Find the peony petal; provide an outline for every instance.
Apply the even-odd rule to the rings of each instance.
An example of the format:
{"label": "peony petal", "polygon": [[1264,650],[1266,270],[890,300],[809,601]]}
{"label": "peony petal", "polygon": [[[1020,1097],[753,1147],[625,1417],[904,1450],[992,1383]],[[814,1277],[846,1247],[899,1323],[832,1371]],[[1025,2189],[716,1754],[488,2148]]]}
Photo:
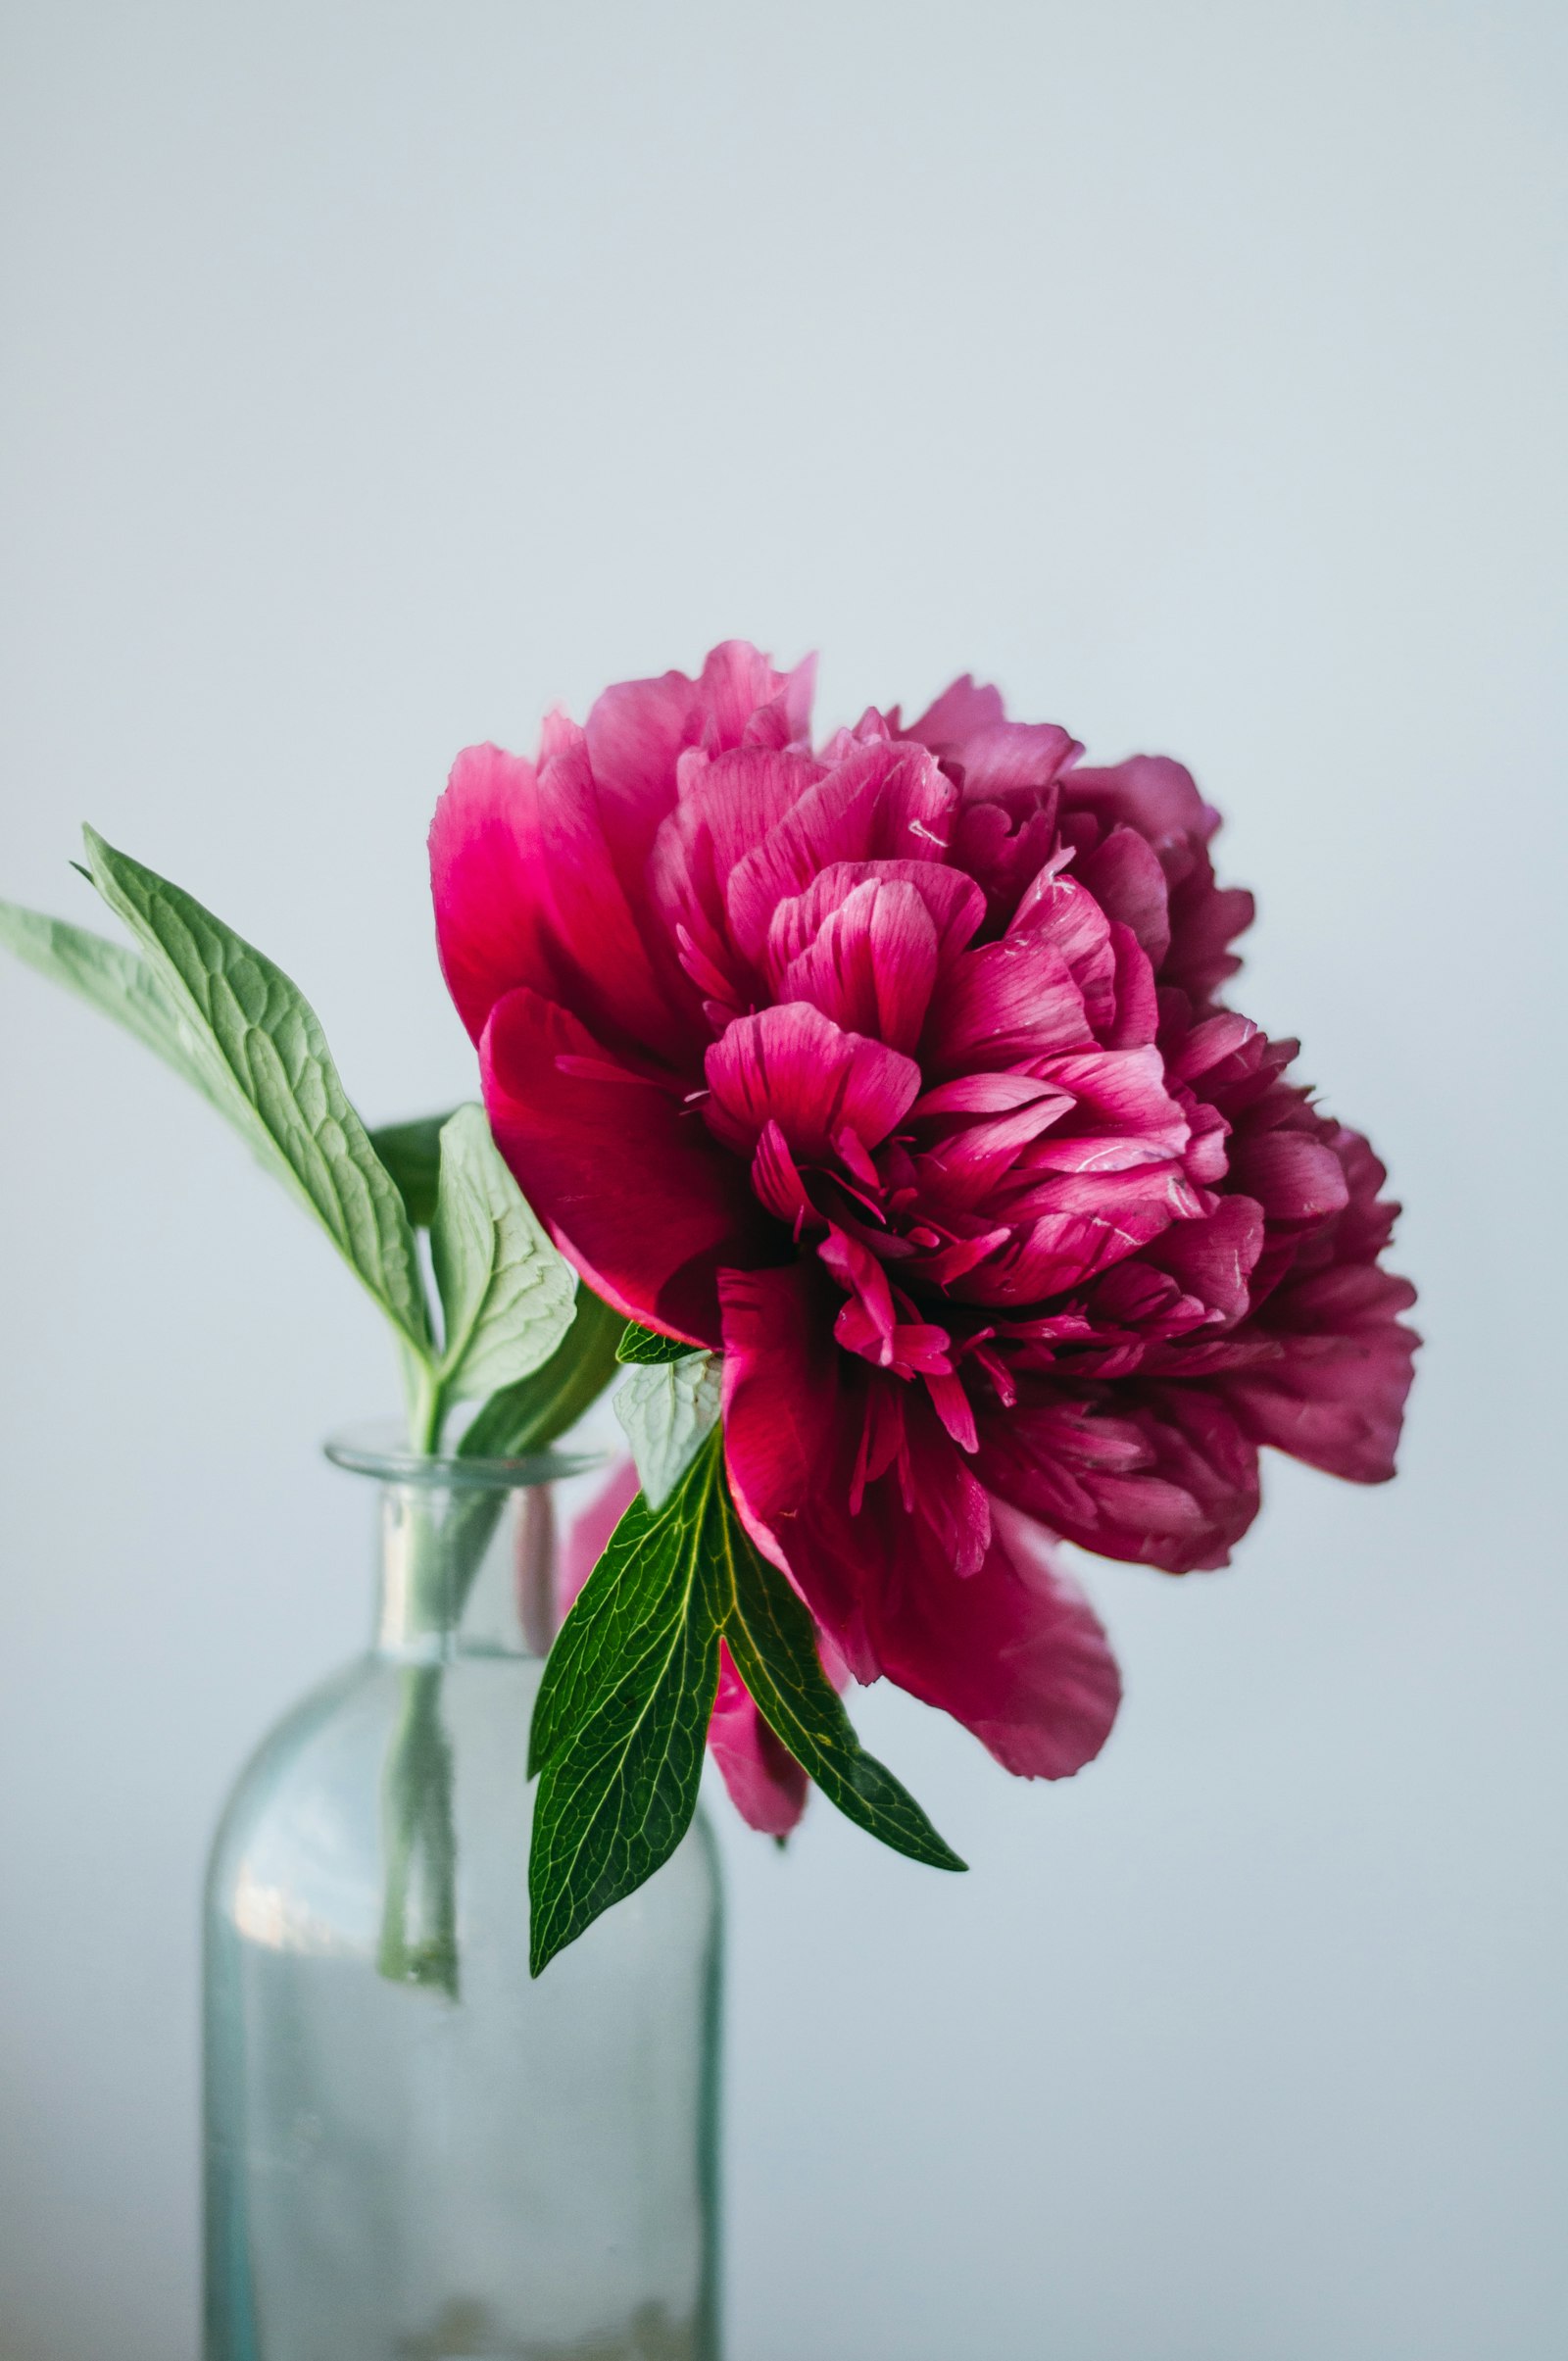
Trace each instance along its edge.
{"label": "peony petal", "polygon": [[[1376,1322],[1360,1322],[1348,1333],[1292,1336],[1272,1330],[1280,1354],[1261,1366],[1222,1378],[1225,1402],[1250,1437],[1342,1478],[1365,1484],[1391,1480],[1418,1338],[1390,1315]],[[1406,1282],[1375,1273],[1387,1283],[1389,1310],[1406,1307],[1413,1295]]]}
{"label": "peony petal", "polygon": [[681,974],[669,941],[653,910],[644,910],[658,932],[663,956],[659,973],[612,858],[585,734],[573,728],[558,734],[559,750],[540,768],[538,783],[539,833],[557,939],[575,978],[569,1003],[601,1036],[635,1044],[667,1058],[674,1041],[706,1038],[697,993]]}
{"label": "peony petal", "polygon": [[1300,1132],[1281,1131],[1233,1139],[1230,1154],[1230,1175],[1235,1188],[1260,1203],[1268,1221],[1290,1223],[1323,1217],[1343,1210],[1348,1202],[1348,1189],[1341,1163],[1328,1144]]}
{"label": "peony petal", "polygon": [[907,884],[868,878],[828,916],[813,941],[785,969],[776,986],[779,1002],[808,1001],[838,1024],[907,1053],[915,1050],[939,970],[939,936],[924,898]]}
{"label": "peony petal", "polygon": [[807,1002],[773,1007],[730,1024],[706,1056],[710,1094],[702,1108],[713,1137],[750,1157],[769,1120],[775,1120],[798,1160],[832,1156],[835,1135],[848,1125],[865,1147],[875,1147],[904,1115],[917,1095],[921,1075],[913,1060],[876,1041],[842,1030]]}
{"label": "peony petal", "polygon": [[823,776],[821,765],[803,753],[748,747],[710,758],[706,753],[686,753],[678,763],[678,804],[658,829],[648,863],[648,893],[670,939],[688,945],[687,966],[694,972],[691,954],[702,963],[705,991],[720,978],[727,1004],[739,1010],[758,998],[752,959],[737,951],[726,906],[726,891],[733,867]]}
{"label": "peony petal", "polygon": [[972,736],[1005,721],[1005,709],[1000,692],[992,685],[977,685],[971,673],[956,679],[911,725],[899,734],[921,743],[940,754],[961,755],[961,747]]}
{"label": "peony petal", "polygon": [[1135,1384],[1075,1395],[1062,1388],[983,1421],[977,1470],[991,1491],[1072,1541],[1102,1554],[1180,1572],[1222,1565],[1256,1514],[1259,1500],[1256,1450],[1215,1387],[1197,1381],[1187,1384]]}
{"label": "peony petal", "polygon": [[877,1637],[885,1671],[901,1686],[965,1724],[1007,1770],[1020,1777],[1054,1779],[1070,1776],[1099,1753],[1112,1726],[1120,1699],[1120,1678],[1102,1626],[1083,1596],[1054,1561],[1048,1535],[1019,1512],[997,1500],[992,1509],[993,1537],[982,1567],[970,1578],[910,1582],[885,1603]]}
{"label": "peony petal", "polygon": [[808,1778],[761,1717],[735,1665],[726,1643],[720,1642],[718,1689],[708,1732],[708,1746],[740,1816],[756,1831],[782,1839],[796,1827],[805,1809],[808,1789]]}
{"label": "peony petal", "polygon": [[[498,1145],[530,1204],[589,1284],[625,1314],[699,1345],[716,1345],[720,1334],[714,1275],[719,1265],[760,1263],[787,1246],[787,1236],[768,1220],[750,1188],[746,1169],[718,1148],[703,1124],[670,1093],[628,1069],[612,1081],[615,1060],[573,1015],[525,987],[500,1001],[480,1043],[485,1101]],[[562,1058],[584,1063],[564,1071]]]}
{"label": "peony petal", "polygon": [[1109,918],[1127,924],[1156,969],[1164,959],[1170,947],[1170,920],[1166,878],[1152,846],[1132,828],[1115,825],[1095,850],[1080,859],[1074,871]]}
{"label": "peony petal", "polygon": [[723,1319],[725,1453],[735,1504],[754,1540],[770,1559],[788,1573],[857,1678],[875,1679],[878,1667],[866,1638],[861,1595],[880,1541],[872,1523],[850,1515],[848,1502],[865,1403],[841,1384],[843,1357],[833,1341],[832,1325],[843,1297],[814,1261],[780,1269],[721,1272],[718,1284]]}
{"label": "peony petal", "polygon": [[765,952],[766,973],[774,984],[794,959],[810,947],[832,915],[863,883],[907,884],[919,895],[937,931],[939,965],[945,969],[969,941],[985,917],[985,897],[974,881],[960,870],[934,861],[887,861],[833,862],[811,881],[804,893],[779,903],[770,921]]}
{"label": "peony petal", "polygon": [[476,1042],[498,998],[521,983],[551,993],[559,981],[550,942],[548,900],[538,825],[537,783],[533,765],[492,745],[479,745],[460,754],[431,823],[429,850],[439,954],[445,978],[464,1023]]}
{"label": "peony petal", "polygon": [[928,1018],[922,1054],[924,1067],[933,1080],[1018,1065],[1094,1044],[1081,994],[1061,954],[1042,939],[1024,935],[987,944],[961,954],[946,980]]}
{"label": "peony petal", "polygon": [[748,960],[760,965],[778,905],[805,892],[823,868],[845,861],[943,860],[957,793],[930,756],[915,748],[876,742],[858,748],[811,786],[730,871],[723,893],[733,940]]}
{"label": "peony petal", "polygon": [[1064,791],[1070,807],[1092,812],[1105,823],[1129,826],[1160,855],[1174,847],[1206,842],[1220,823],[1217,812],[1205,804],[1189,770],[1169,758],[1139,755],[1111,767],[1074,767]]}

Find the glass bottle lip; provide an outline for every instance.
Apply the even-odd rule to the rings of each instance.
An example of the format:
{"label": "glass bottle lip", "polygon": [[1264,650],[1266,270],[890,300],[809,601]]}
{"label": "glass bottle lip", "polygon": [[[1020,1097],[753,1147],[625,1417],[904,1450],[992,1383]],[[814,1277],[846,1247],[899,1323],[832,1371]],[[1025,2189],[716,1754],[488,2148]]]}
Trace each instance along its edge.
{"label": "glass bottle lip", "polygon": [[341,1430],[328,1438],[322,1446],[325,1457],[336,1467],[391,1485],[423,1487],[443,1491],[518,1491],[552,1484],[605,1465],[607,1453],[593,1450],[566,1452],[548,1451],[524,1455],[492,1457],[419,1453],[411,1448],[398,1424],[390,1421]]}

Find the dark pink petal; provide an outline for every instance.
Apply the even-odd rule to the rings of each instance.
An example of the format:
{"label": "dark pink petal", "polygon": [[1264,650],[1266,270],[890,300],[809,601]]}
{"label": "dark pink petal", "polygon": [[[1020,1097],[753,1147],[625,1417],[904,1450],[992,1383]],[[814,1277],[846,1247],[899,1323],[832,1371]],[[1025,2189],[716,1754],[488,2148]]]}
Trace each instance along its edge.
{"label": "dark pink petal", "polygon": [[963,953],[955,962],[931,1010],[922,1047],[922,1062],[932,1079],[1018,1065],[1077,1048],[1093,1048],[1095,1039],[1085,1016],[1083,997],[1063,957],[1044,939],[1026,935],[1003,939]]}
{"label": "dark pink petal", "polygon": [[[668,1057],[674,1039],[699,1027],[697,996],[688,986],[682,991],[667,937],[663,979],[658,972],[612,860],[584,734],[572,728],[540,771],[538,783],[539,835],[556,935],[575,980],[570,1003],[596,1030]],[[673,1003],[667,987],[673,976],[679,996]]]}
{"label": "dark pink petal", "polygon": [[906,1053],[915,1050],[939,969],[939,936],[924,898],[906,883],[867,879],[827,917],[811,944],[788,964],[775,986],[780,1002],[807,1001],[845,1029],[874,1038]]}
{"label": "dark pink petal", "polygon": [[816,659],[808,657],[788,675],[776,673],[769,660],[747,642],[731,641],[718,644],[707,657],[696,692],[702,719],[701,744],[715,753],[744,743],[783,744],[804,738],[808,726]]}
{"label": "dark pink petal", "polygon": [[944,1116],[992,1115],[1010,1113],[1043,1101],[1059,1102],[1065,1097],[1053,1083],[1029,1072],[1008,1070],[968,1073],[924,1092],[910,1111],[914,1120]]}
{"label": "dark pink petal", "polygon": [[1331,1147],[1308,1135],[1291,1130],[1233,1139],[1230,1154],[1230,1174],[1236,1188],[1258,1202],[1271,1222],[1295,1223],[1339,1212],[1348,1204],[1348,1189],[1342,1167]]}
{"label": "dark pink petal", "polygon": [[700,732],[696,683],[678,670],[661,676],[616,684],[601,694],[589,712],[584,733],[593,775],[598,786],[607,838],[615,854],[617,870],[624,890],[642,876],[657,828],[674,805],[676,757]]}
{"label": "dark pink petal", "polygon": [[1156,969],[1170,948],[1170,924],[1165,875],[1151,845],[1132,828],[1115,825],[1095,850],[1078,861],[1075,873],[1108,916],[1128,926]]}
{"label": "dark pink petal", "polygon": [[866,1407],[865,1391],[848,1392],[840,1381],[844,1360],[831,1332],[843,1296],[818,1265],[799,1263],[788,1268],[723,1272],[719,1279],[725,1359],[723,1414],[726,1461],[736,1507],[756,1543],[792,1580],[857,1678],[874,1680],[879,1669],[864,1627],[864,1598],[887,1541],[872,1519],[851,1514],[849,1500]]}
{"label": "dark pink petal", "polygon": [[989,1489],[1065,1537],[1100,1553],[1179,1572],[1223,1565],[1259,1506],[1256,1449],[1219,1394],[1203,1382],[1101,1389],[1078,1399],[1062,1391],[983,1422],[978,1470]]}
{"label": "dark pink petal", "polygon": [[536,780],[533,765],[492,745],[470,747],[458,757],[431,824],[429,850],[439,953],[448,986],[465,1025],[476,1041],[497,999],[522,982],[547,991],[556,985],[538,826]]}
{"label": "dark pink petal", "polygon": [[1219,824],[1219,814],[1204,803],[1190,772],[1178,762],[1163,757],[1136,756],[1111,767],[1079,766],[1073,769],[1065,791],[1072,808],[1093,812],[1104,822],[1129,826],[1158,853],[1168,856],[1173,847],[1205,842]]}
{"label": "dark pink petal", "polygon": [[1226,1196],[1209,1215],[1174,1223],[1141,1253],[1140,1261],[1172,1277],[1187,1295],[1200,1299],[1219,1321],[1230,1327],[1245,1317],[1249,1306],[1249,1281],[1258,1259],[1265,1232],[1262,1211],[1255,1202],[1243,1196]]}
{"label": "dark pink petal", "polygon": [[701,1108],[714,1139],[750,1157],[767,1122],[775,1120],[797,1159],[825,1158],[833,1154],[835,1137],[847,1125],[867,1148],[880,1143],[907,1110],[919,1089],[919,1069],[911,1059],[878,1042],[843,1031],[807,1002],[773,1007],[730,1024],[707,1055],[710,1095]]}
{"label": "dark pink petal", "polygon": [[739,1010],[756,998],[752,957],[737,950],[725,902],[732,869],[823,775],[820,765],[804,753],[746,747],[710,757],[705,752],[685,752],[677,764],[678,803],[657,831],[647,867],[649,897],[669,939],[681,945],[686,966],[707,994],[721,980],[720,998]]}
{"label": "dark pink petal", "polygon": [[939,965],[945,969],[977,930],[985,916],[985,898],[975,882],[959,870],[930,861],[882,861],[834,862],[815,878],[804,893],[781,902],[770,920],[765,957],[767,975],[774,984],[796,959],[813,944],[828,920],[861,885],[872,882],[912,887],[924,904],[937,933]]}
{"label": "dark pink petal", "polygon": [[941,750],[945,758],[962,764],[965,801],[985,800],[1022,789],[1046,789],[1083,752],[1082,746],[1057,725],[1002,722],[974,732]]}
{"label": "dark pink petal", "polygon": [[1016,1226],[1012,1246],[953,1284],[953,1293],[968,1303],[1023,1306],[1080,1286],[1160,1235],[1172,1221],[1197,1216],[1204,1207],[1176,1167],[1153,1165],[1111,1174],[1053,1174],[1030,1190],[1024,1202],[1009,1211]]}
{"label": "dark pink petal", "polygon": [[1162,1058],[1152,1046],[1129,1051],[1089,1051],[1053,1058],[1049,1070],[1050,1082],[1073,1100],[1072,1109],[1037,1143],[1026,1162],[1034,1169],[1084,1172],[1113,1171],[1179,1156],[1190,1137],[1187,1116],[1165,1089]]}
{"label": "dark pink petal", "polygon": [[931,1577],[904,1584],[883,1601],[876,1636],[886,1674],[908,1692],[964,1723],[1007,1770],[1020,1777],[1055,1779],[1071,1776],[1100,1751],[1113,1723],[1120,1698],[1120,1679],[1102,1628],[1080,1591],[1054,1560],[1048,1536],[1028,1518],[995,1500],[991,1543],[981,1568],[966,1579]]}
{"label": "dark pink petal", "polygon": [[1041,870],[1023,894],[1005,939],[1010,945],[1046,945],[1063,959],[1082,997],[1087,1019],[1096,1036],[1103,1038],[1115,1020],[1117,958],[1109,921],[1088,889],[1051,863]]}
{"label": "dark pink petal", "polygon": [[1002,696],[993,685],[978,686],[970,673],[958,677],[902,735],[916,740],[941,754],[959,753],[963,745],[978,732],[1003,724],[1006,716]]}
{"label": "dark pink petal", "polygon": [[856,1679],[870,1681],[882,1670],[876,1635],[885,1627],[881,1602],[891,1588],[939,1569],[943,1580],[967,1580],[982,1566],[990,1539],[990,1506],[962,1451],[946,1433],[922,1389],[871,1368],[836,1349],[830,1325],[844,1299],[819,1267],[796,1265],[792,1269],[723,1273],[725,1451],[735,1505],[760,1548],[788,1573]]}
{"label": "dark pink petal", "polygon": [[1407,1306],[1414,1293],[1405,1282],[1389,1278],[1389,1316],[1371,1323],[1361,1318],[1348,1333],[1298,1334],[1270,1330],[1280,1357],[1221,1379],[1227,1403],[1250,1436],[1347,1480],[1373,1484],[1391,1480],[1418,1339],[1391,1314]]}
{"label": "dark pink petal", "polygon": [[931,757],[915,747],[875,742],[859,748],[808,790],[730,871],[724,892],[732,939],[750,961],[761,963],[774,915],[781,902],[804,893],[822,869],[844,861],[943,860],[957,793]]}
{"label": "dark pink petal", "polygon": [[721,1641],[718,1688],[708,1735],[708,1746],[740,1816],[756,1831],[780,1838],[787,1836],[800,1821],[807,1801],[808,1778],[761,1717],[735,1665],[727,1645]]}
{"label": "dark pink petal", "polygon": [[721,1265],[763,1261],[788,1244],[752,1194],[745,1166],[726,1155],[677,1098],[627,1069],[614,1081],[615,1060],[573,1015],[525,987],[498,1003],[480,1044],[485,1102],[498,1145],[529,1202],[560,1247],[599,1294],[627,1315],[697,1344],[715,1345],[720,1335],[714,1272]]}
{"label": "dark pink petal", "polygon": [[1133,1048],[1155,1042],[1158,1030],[1158,997],[1154,971],[1146,953],[1131,929],[1116,919],[1110,925],[1110,947],[1113,963],[1111,995],[1114,1012],[1100,1026],[1100,1037],[1107,1048]]}

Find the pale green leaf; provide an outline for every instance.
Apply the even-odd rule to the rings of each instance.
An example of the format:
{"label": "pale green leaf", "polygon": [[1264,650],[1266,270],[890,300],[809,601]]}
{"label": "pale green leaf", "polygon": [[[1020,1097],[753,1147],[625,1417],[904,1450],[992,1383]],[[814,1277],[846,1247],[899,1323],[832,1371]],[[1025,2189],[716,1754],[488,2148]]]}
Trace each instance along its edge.
{"label": "pale green leaf", "polygon": [[614,1397],[612,1407],[630,1443],[645,1499],[656,1509],[669,1497],[718,1420],[721,1402],[721,1358],[710,1352],[699,1351],[674,1361],[634,1367]]}
{"label": "pale green leaf", "polygon": [[315,1013],[289,978],[190,896],[86,829],[92,882],[138,941],[155,981],[174,1011],[199,1084],[262,1158],[315,1213],[349,1263],[421,1357],[429,1354],[428,1324],[412,1229],[398,1186],[382,1164],[344,1091]]}
{"label": "pale green leaf", "polygon": [[209,1066],[204,1066],[190,1026],[144,959],[132,950],[65,921],[13,904],[0,902],[0,941],[39,973],[70,990],[131,1033],[188,1083],[212,1098],[215,1082]]}
{"label": "pale green leaf", "polygon": [[492,1395],[479,1408],[458,1442],[458,1455],[466,1457],[513,1457],[543,1451],[578,1421],[615,1375],[614,1347],[624,1325],[622,1318],[579,1280],[575,1298],[575,1319],[550,1358],[532,1374]]}
{"label": "pale green leaf", "polygon": [[431,1233],[432,1260],[444,1313],[445,1343],[437,1372],[448,1399],[478,1399],[524,1378],[548,1360],[572,1323],[575,1275],[549,1240],[494,1145],[482,1107],[461,1107],[441,1129],[438,1199]]}
{"label": "pale green leaf", "polygon": [[416,1227],[429,1229],[434,1219],[438,1189],[440,1133],[450,1111],[444,1114],[377,1127],[368,1133],[372,1148],[399,1187],[411,1222]]}

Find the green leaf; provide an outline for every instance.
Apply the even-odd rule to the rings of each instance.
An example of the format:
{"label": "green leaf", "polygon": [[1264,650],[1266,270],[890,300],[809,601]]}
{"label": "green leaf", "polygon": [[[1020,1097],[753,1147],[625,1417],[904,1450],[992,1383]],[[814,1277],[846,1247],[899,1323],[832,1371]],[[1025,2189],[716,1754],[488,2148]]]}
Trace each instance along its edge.
{"label": "green leaf", "polygon": [[37,971],[70,990],[124,1027],[188,1083],[212,1098],[211,1077],[198,1060],[194,1040],[175,1004],[138,954],[83,928],[16,905],[0,902],[0,941]]}
{"label": "green leaf", "polygon": [[719,1668],[711,1522],[721,1472],[716,1436],[662,1509],[654,1511],[640,1495],[627,1509],[557,1638],[536,1703],[530,1750],[540,1775],[529,1862],[531,1971],[535,1976],[599,1915],[646,1881],[674,1852],[695,1812]]}
{"label": "green leaf", "polygon": [[140,943],[155,981],[173,1009],[200,1086],[269,1166],[317,1216],[364,1284],[393,1318],[421,1360],[429,1357],[428,1322],[412,1231],[401,1194],[347,1098],[313,1009],[285,974],[188,895],[86,829],[92,882]]}
{"label": "green leaf", "polygon": [[529,1375],[549,1357],[571,1324],[575,1276],[546,1235],[493,1143],[486,1115],[478,1106],[466,1106],[453,1114],[441,1131],[438,1200],[431,1235],[431,1254],[445,1321],[444,1347],[437,1370],[441,1391],[447,1400],[477,1399]]}
{"label": "green leaf", "polygon": [[627,1509],[558,1636],[541,1684],[530,1733],[530,1774],[540,1778],[529,1870],[532,1973],[668,1859],[695,1811],[708,1722],[716,1691],[718,1638],[722,1635],[764,1720],[834,1803],[866,1831],[912,1859],[952,1871],[965,1868],[902,1784],[862,1747],[819,1661],[811,1617],[783,1576],[761,1557],[741,1525],[728,1493],[720,1433],[711,1431],[662,1508],[652,1508],[641,1494]]}
{"label": "green leaf", "polygon": [[679,1360],[633,1368],[613,1399],[613,1410],[630,1442],[645,1499],[657,1509],[669,1497],[718,1421],[721,1403],[721,1363],[718,1355],[701,1351],[684,1354]]}
{"label": "green leaf", "polygon": [[492,1395],[478,1409],[456,1447],[460,1457],[516,1457],[543,1451],[577,1422],[615,1375],[614,1347],[623,1326],[623,1319],[581,1282],[577,1283],[575,1317],[551,1358],[529,1376]]}
{"label": "green leaf", "polygon": [[652,1331],[633,1321],[627,1321],[617,1347],[615,1358],[621,1364],[657,1364],[672,1362],[686,1357],[694,1351],[690,1343]]}
{"label": "green leaf", "polygon": [[434,1219],[437,1201],[441,1129],[450,1116],[443,1114],[376,1128],[368,1134],[372,1148],[397,1184],[411,1222],[416,1227],[429,1229]]}
{"label": "green leaf", "polygon": [[761,1555],[739,1521],[722,1475],[712,1523],[723,1554],[723,1632],[741,1677],[764,1720],[792,1755],[847,1817],[897,1851],[934,1867],[959,1872],[967,1866],[941,1838],[919,1805],[891,1772],[861,1746],[844,1705],[821,1667],[811,1616],[783,1574]]}

